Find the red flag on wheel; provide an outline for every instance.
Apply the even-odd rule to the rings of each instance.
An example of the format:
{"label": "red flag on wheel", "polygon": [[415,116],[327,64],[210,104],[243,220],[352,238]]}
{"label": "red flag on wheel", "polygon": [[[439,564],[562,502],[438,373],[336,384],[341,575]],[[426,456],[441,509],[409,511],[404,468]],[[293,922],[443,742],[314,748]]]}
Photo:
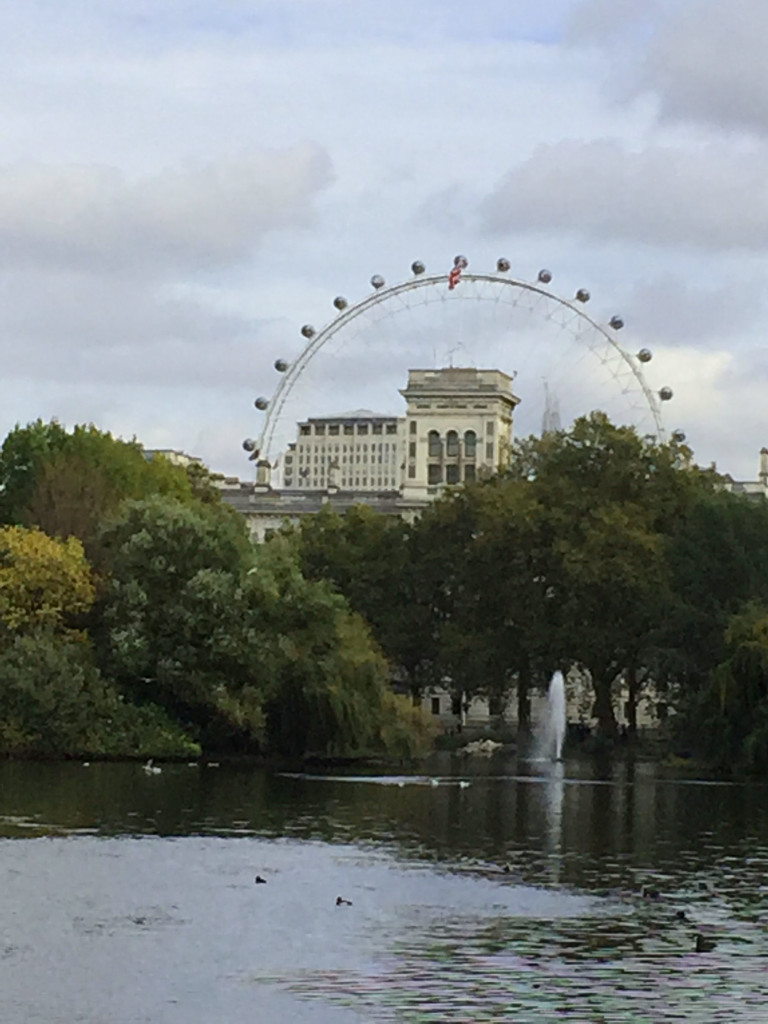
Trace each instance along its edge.
{"label": "red flag on wheel", "polygon": [[449,273],[448,278],[448,284],[449,290],[453,290],[459,282],[462,272],[468,265],[468,261],[466,257],[460,255],[455,257],[453,267]]}

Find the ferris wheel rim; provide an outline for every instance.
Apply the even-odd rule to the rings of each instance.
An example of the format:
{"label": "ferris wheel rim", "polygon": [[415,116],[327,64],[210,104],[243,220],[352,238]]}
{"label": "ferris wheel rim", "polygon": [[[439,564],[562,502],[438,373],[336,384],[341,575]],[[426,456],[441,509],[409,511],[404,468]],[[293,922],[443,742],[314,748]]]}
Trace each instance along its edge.
{"label": "ferris wheel rim", "polygon": [[[298,356],[288,366],[267,406],[265,419],[258,439],[256,451],[267,458],[285,402],[307,366],[329,340],[367,311],[399,295],[444,284],[450,286],[450,273],[428,274],[422,273],[391,285],[374,286],[374,291],[356,302],[343,306],[338,315],[310,335]],[[457,288],[467,283],[487,283],[516,289],[539,295],[570,311],[604,339],[626,365],[641,390],[655,425],[657,441],[664,442],[666,435],[659,405],[642,372],[637,358],[623,348],[609,330],[585,310],[583,302],[565,298],[547,287],[540,281],[532,282],[500,273],[468,271],[464,270]],[[461,298],[461,292],[451,297],[451,302]]]}

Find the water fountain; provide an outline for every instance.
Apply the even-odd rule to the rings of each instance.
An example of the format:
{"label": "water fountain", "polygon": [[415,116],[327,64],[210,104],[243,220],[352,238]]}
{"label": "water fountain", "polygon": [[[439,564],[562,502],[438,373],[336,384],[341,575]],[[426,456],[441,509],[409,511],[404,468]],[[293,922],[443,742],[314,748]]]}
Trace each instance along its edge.
{"label": "water fountain", "polygon": [[548,687],[547,714],[543,735],[545,746],[545,754],[555,762],[562,761],[562,750],[566,728],[566,703],[564,678],[562,672],[556,671],[552,676]]}

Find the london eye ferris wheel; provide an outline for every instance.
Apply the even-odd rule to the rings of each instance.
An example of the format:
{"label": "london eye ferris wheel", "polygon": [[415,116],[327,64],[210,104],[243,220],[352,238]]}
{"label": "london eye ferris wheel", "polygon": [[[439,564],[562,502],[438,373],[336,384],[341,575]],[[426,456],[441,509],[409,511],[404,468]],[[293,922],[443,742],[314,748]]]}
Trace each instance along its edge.
{"label": "london eye ferris wheel", "polygon": [[[566,427],[576,418],[599,408],[615,423],[630,425],[662,442],[666,437],[661,408],[674,397],[670,386],[652,387],[645,377],[653,353],[645,347],[631,353],[619,340],[625,322],[616,312],[603,318],[589,313],[590,292],[579,286],[568,299],[552,290],[553,273],[542,268],[531,282],[511,276],[509,260],[499,257],[493,271],[470,271],[466,257],[457,255],[448,271],[430,275],[422,262],[414,261],[409,278],[389,286],[379,274],[370,278],[371,292],[354,303],[340,295],[333,299],[334,316],[321,328],[306,323],[299,329],[300,346],[292,359],[287,352],[273,361],[279,377],[271,398],[261,394],[254,403],[261,417],[258,438],[247,438],[242,444],[251,459],[272,466],[296,436],[297,423],[311,417],[350,415],[366,410],[399,415],[405,412],[399,390],[405,385],[409,370],[455,366],[498,369],[510,375],[520,403],[515,412],[514,431],[517,438],[561,425]],[[684,441],[682,431],[674,431],[673,438]]]}

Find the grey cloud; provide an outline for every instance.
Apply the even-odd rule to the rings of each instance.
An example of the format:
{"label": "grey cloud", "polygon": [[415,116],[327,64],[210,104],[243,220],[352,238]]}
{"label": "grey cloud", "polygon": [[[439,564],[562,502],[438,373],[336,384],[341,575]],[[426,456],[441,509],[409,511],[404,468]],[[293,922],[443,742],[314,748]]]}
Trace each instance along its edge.
{"label": "grey cloud", "polygon": [[768,160],[760,153],[741,154],[713,146],[685,150],[655,146],[634,153],[615,141],[568,141],[539,147],[529,159],[511,171],[481,206],[481,218],[486,232],[559,230],[595,239],[687,247],[764,249],[768,241]]}
{"label": "grey cloud", "polygon": [[690,283],[676,274],[636,282],[623,306],[629,331],[652,346],[658,343],[674,346],[694,344],[705,349],[729,345],[735,337],[742,337],[763,319],[765,311],[760,282],[751,273],[744,279],[737,279],[729,274],[711,281],[708,287]]}
{"label": "grey cloud", "polygon": [[234,159],[161,172],[135,181],[112,168],[92,166],[13,165],[0,169],[0,261],[7,266],[50,266],[102,272],[173,272],[229,266],[248,257],[267,231],[309,223],[314,195],[330,182],[330,163],[323,151],[310,144],[279,150],[266,150]]}
{"label": "grey cloud", "polygon": [[765,86],[765,55],[768,38],[768,7],[763,0],[701,0],[688,5],[683,12],[662,24],[652,41],[639,84],[655,91],[659,97],[661,114],[669,118],[697,120],[719,126],[757,129],[761,133],[768,132],[768,92]]}
{"label": "grey cloud", "polygon": [[86,275],[16,274],[7,284],[0,313],[0,352],[6,381],[34,378],[68,387],[76,385],[97,390],[117,382],[126,387],[160,386],[173,390],[195,386],[206,389],[241,387],[264,340],[274,329],[269,323],[217,310],[206,303],[205,294],[165,295],[146,289],[140,281],[111,277],[96,279]]}
{"label": "grey cloud", "polygon": [[761,0],[650,0],[585,0],[572,15],[569,37],[576,45],[595,44],[604,47],[607,64],[612,70],[609,84],[613,97],[618,82],[625,98],[647,92],[657,96],[660,116],[667,120],[691,121],[725,129],[748,129],[763,134],[768,132],[768,92],[765,88],[765,51],[768,38],[768,6]]}

